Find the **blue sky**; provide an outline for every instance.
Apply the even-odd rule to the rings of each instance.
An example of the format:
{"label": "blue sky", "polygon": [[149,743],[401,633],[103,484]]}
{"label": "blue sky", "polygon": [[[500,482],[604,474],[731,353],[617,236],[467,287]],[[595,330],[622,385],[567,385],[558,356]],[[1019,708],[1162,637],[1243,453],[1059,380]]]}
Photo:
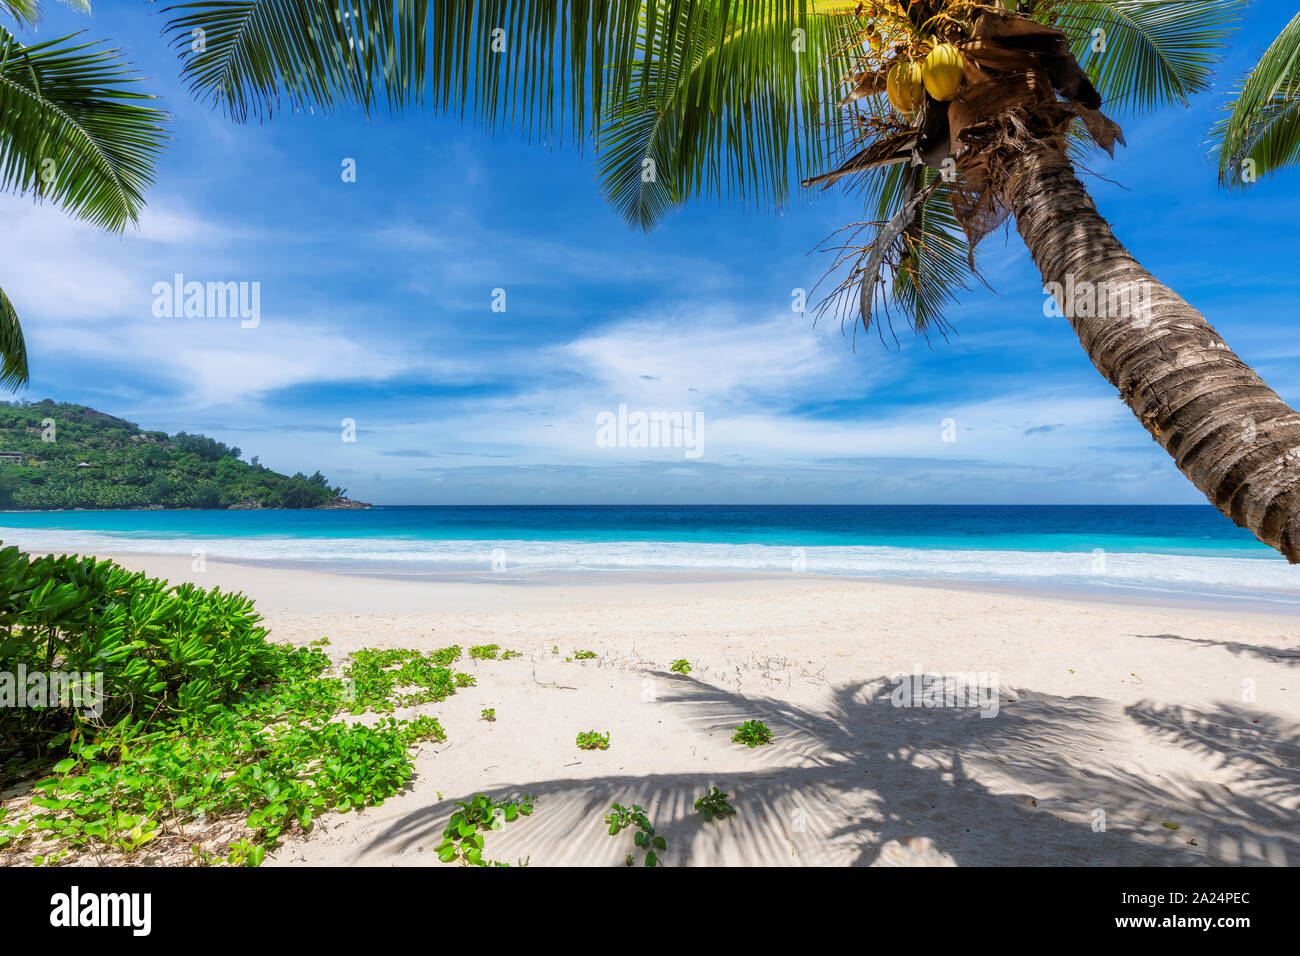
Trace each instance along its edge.
{"label": "blue sky", "polygon": [[[815,247],[839,226],[864,218],[860,200],[833,190],[804,196],[782,215],[705,203],[684,209],[649,235],[630,230],[601,200],[590,155],[541,148],[425,112],[397,116],[287,116],[239,127],[186,97],[151,4],[101,1],[90,19],[53,7],[31,41],[82,29],[123,46],[175,119],[140,231],[108,236],[22,198],[0,197],[0,281],[24,319],[33,383],[19,398],[80,402],[158,430],[205,432],[284,472],[320,470],[356,497],[382,504],[541,503],[1203,503],[1090,364],[1065,320],[1045,318],[1039,277],[1014,230],[985,240],[980,268],[995,290],[970,291],[949,316],[958,334],[930,345],[900,332],[901,350],[859,334],[855,351],[836,320],[791,311],[792,289],[812,287],[830,263]],[[1213,90],[1192,104],[1146,117],[1119,116],[1129,144],[1084,179],[1117,235],[1148,268],[1206,314],[1228,343],[1292,404],[1300,401],[1300,330],[1297,321],[1300,174],[1274,176],[1246,195],[1219,192],[1203,140],[1229,86],[1294,13],[1279,1],[1253,4]],[[260,282],[262,319],[255,329],[233,320],[156,318],[152,288],[177,273],[189,280]],[[596,444],[596,416],[620,405],[703,414],[702,455],[687,460],[681,448],[609,448]],[[341,182],[343,159],[356,159],[357,182]],[[506,311],[492,311],[493,289],[506,290]],[[342,420],[356,421],[356,442],[344,442]],[[952,418],[955,441],[943,441],[943,420]]]}

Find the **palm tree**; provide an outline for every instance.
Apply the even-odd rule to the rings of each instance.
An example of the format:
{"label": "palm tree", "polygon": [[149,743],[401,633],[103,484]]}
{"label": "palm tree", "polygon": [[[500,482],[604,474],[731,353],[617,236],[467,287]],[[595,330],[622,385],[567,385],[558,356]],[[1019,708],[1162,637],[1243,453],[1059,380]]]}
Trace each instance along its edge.
{"label": "palm tree", "polygon": [[[96,43],[82,43],[76,34],[28,46],[0,25],[0,189],[61,205],[70,214],[105,229],[119,231],[137,220],[145,189],[153,182],[154,159],[163,144],[162,113],[142,104],[153,97],[134,90],[137,79],[119,52]],[[16,310],[6,293],[0,288],[0,385],[13,390],[27,383],[29,374],[26,346]],[[0,0],[0,7],[22,25],[33,26],[40,16],[39,0]],[[89,0],[64,0],[72,6],[89,13]]]}
{"label": "palm tree", "polygon": [[[401,107],[427,100],[495,129],[512,127],[552,143],[564,137],[595,144],[606,194],[631,222],[646,227],[687,198],[737,196],[767,204],[785,201],[791,180],[810,186],[846,179],[865,188],[873,214],[864,243],[849,239],[838,262],[848,273],[826,305],[850,310],[869,329],[876,301],[901,309],[918,332],[943,328],[945,310],[974,268],[974,249],[987,232],[1012,215],[1057,310],[1068,319],[1093,363],[1178,466],[1220,511],[1294,562],[1300,562],[1300,418],[1229,348],[1202,315],[1144,269],[1116,239],[1076,175],[1073,161],[1093,143],[1111,152],[1123,132],[1100,108],[1141,110],[1179,102],[1206,88],[1219,50],[1241,7],[1239,0],[1021,0],[1015,10],[979,0],[460,0],[204,0],[171,7],[167,27],[195,96],[215,103],[237,120],[269,116],[278,108]],[[837,168],[814,176],[832,153],[843,157]],[[207,40],[202,53],[189,50],[195,30]]]}
{"label": "palm tree", "polygon": [[1229,115],[1214,126],[1211,136],[1217,147],[1220,183],[1244,187],[1281,168],[1300,163],[1300,14],[1296,14],[1262,55],[1227,108]]}

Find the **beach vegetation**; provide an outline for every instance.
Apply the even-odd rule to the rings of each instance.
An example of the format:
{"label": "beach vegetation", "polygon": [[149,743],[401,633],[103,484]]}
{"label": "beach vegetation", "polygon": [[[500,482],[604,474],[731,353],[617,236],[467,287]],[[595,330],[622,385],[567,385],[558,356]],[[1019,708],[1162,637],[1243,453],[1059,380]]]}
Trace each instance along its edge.
{"label": "beach vegetation", "polygon": [[675,659],[670,666],[670,672],[687,675],[691,672],[692,668],[687,659]]}
{"label": "beach vegetation", "polygon": [[469,800],[455,802],[458,809],[454,811],[444,832],[444,840],[434,849],[442,862],[459,861],[462,865],[485,866],[509,866],[503,863],[488,860],[483,856],[486,832],[499,829],[523,816],[531,816],[535,799],[532,795],[526,795],[516,800],[495,800],[481,793]]}
{"label": "beach vegetation", "polygon": [[509,660],[515,658],[522,657],[522,653],[514,650],[504,650],[497,644],[471,646],[468,651],[469,658],[479,660]]}
{"label": "beach vegetation", "polygon": [[577,660],[593,659],[597,657],[596,652],[584,649],[582,650],[575,650],[573,653],[573,658]]}
{"label": "beach vegetation", "polygon": [[610,735],[609,731],[603,734],[597,731],[579,732],[576,739],[577,748],[585,750],[605,750],[609,748]]}
{"label": "beach vegetation", "polygon": [[758,720],[747,720],[737,728],[732,738],[733,742],[743,743],[752,749],[760,745],[769,744],[773,738],[773,734],[766,724]]}
{"label": "beach vegetation", "polygon": [[495,722],[496,718],[496,713],[494,708],[483,708],[480,715],[480,719],[489,722]]}
{"label": "beach vegetation", "polygon": [[[103,560],[70,556],[32,558],[9,546],[0,550],[0,679],[0,693],[22,690],[24,698],[0,709],[0,771],[11,794],[0,823],[0,860],[58,864],[89,854],[98,860],[138,858],[141,852],[184,853],[200,861],[257,864],[288,832],[308,830],[319,813],[376,805],[404,788],[413,777],[412,748],[420,742],[446,739],[438,719],[425,713],[408,720],[369,715],[414,702],[441,700],[456,689],[445,664],[460,655],[458,647],[429,652],[393,649],[358,651],[336,668],[321,647],[272,644],[251,601],[242,595],[168,583]],[[90,683],[62,684],[57,695],[32,693],[52,673],[94,675]],[[347,714],[367,713],[364,724],[340,719]]]}
{"label": "beach vegetation", "polygon": [[724,818],[737,812],[735,808],[728,802],[729,795],[721,791],[717,786],[713,786],[708,794],[696,800],[693,808],[707,821]]}
{"label": "beach vegetation", "polygon": [[354,716],[370,711],[390,712],[396,707],[409,707],[443,700],[455,692],[455,687],[464,686],[448,667],[461,657],[461,649],[455,645],[427,652],[407,648],[361,649],[351,654],[343,669],[345,695]]}
{"label": "beach vegetation", "polygon": [[[661,836],[656,835],[654,827],[642,807],[634,804],[629,808],[613,802],[610,812],[605,818],[610,836],[615,836],[624,829],[634,826],[633,840],[638,850],[644,851],[644,866],[653,867],[661,865],[657,854],[666,849],[666,840]],[[628,854],[625,858],[625,865],[632,866],[635,859],[633,854]]]}

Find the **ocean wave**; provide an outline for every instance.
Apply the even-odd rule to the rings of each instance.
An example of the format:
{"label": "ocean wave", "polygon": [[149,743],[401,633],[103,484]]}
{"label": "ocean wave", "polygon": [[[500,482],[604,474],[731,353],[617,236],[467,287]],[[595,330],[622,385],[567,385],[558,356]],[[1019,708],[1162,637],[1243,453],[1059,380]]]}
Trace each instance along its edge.
{"label": "ocean wave", "polygon": [[20,528],[3,528],[0,539],[30,550],[90,553],[204,554],[208,557],[318,565],[324,568],[377,568],[416,571],[684,571],[794,573],[1077,585],[1146,587],[1225,593],[1275,593],[1300,598],[1300,573],[1282,559],[1094,550],[1086,552],[941,549],[881,545],[792,547],[755,544],[647,541],[424,540],[390,537],[312,538],[281,536],[157,536],[143,533]]}

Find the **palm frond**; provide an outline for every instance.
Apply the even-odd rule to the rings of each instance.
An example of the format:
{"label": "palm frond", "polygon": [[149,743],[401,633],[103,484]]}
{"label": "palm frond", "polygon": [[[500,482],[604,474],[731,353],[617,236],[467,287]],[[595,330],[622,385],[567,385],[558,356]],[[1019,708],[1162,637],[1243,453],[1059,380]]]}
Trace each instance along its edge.
{"label": "palm frond", "polygon": [[0,26],[0,188],[54,202],[72,214],[103,228],[118,230],[136,220],[145,189],[153,182],[154,161],[164,142],[163,113],[142,104],[153,98],[132,88],[138,81],[119,51],[93,43],[76,43],[75,35],[27,47]]}
{"label": "palm frond", "polygon": [[4,291],[0,288],[0,387],[13,391],[28,383],[29,377],[28,362],[24,337],[16,312]]}
{"label": "palm frond", "polygon": [[169,6],[164,32],[183,60],[182,73],[195,97],[213,102],[237,120],[266,117],[280,109],[330,110],[351,105],[367,110],[383,100],[394,109],[421,102],[492,130],[511,129],[546,142],[597,140],[606,195],[627,218],[647,228],[673,207],[693,195],[760,197],[774,205],[786,199],[789,179],[812,167],[838,140],[831,107],[838,78],[825,71],[835,14],[853,6],[838,0],[376,0],[204,0]]}
{"label": "palm frond", "polygon": [[39,0],[0,0],[0,7],[20,24],[33,25],[40,19],[40,5]]}
{"label": "palm frond", "polygon": [[1258,177],[1300,162],[1300,14],[1296,14],[1267,49],[1241,85],[1235,97],[1226,107],[1229,115],[1215,124],[1209,134],[1218,154],[1220,182],[1226,185],[1247,185]]}
{"label": "palm frond", "polygon": [[647,230],[671,208],[694,196],[752,198],[776,206],[787,200],[790,180],[799,181],[827,157],[827,143],[837,140],[836,80],[830,65],[842,41],[840,21],[830,16],[805,16],[795,3],[736,4],[715,0],[687,3],[689,18],[679,23],[680,12],[667,4],[649,5],[634,55],[638,66],[613,80],[597,138],[602,185],[608,200],[631,222]]}
{"label": "palm frond", "polygon": [[[874,199],[876,219],[882,223],[891,221],[908,202],[907,176],[917,176],[917,189],[930,191],[925,195],[910,225],[899,237],[896,250],[885,250],[884,254],[896,253],[888,264],[894,278],[879,289],[888,316],[891,305],[900,309],[917,334],[926,335],[933,330],[942,334],[949,328],[943,316],[972,275],[973,254],[950,203],[950,185],[934,170],[896,165],[880,170],[865,185],[869,205]],[[859,310],[865,324],[869,323],[872,310],[869,303],[865,311]],[[859,280],[873,285],[874,275],[862,274]]]}
{"label": "palm frond", "polygon": [[1227,132],[1230,121],[1227,117],[1216,123],[1210,132],[1211,140],[1219,139],[1219,176],[1221,184],[1232,186],[1248,186],[1261,177],[1300,163],[1300,96],[1278,94],[1251,114],[1247,123],[1229,145]]}
{"label": "palm frond", "polygon": [[893,301],[906,313],[909,322],[917,333],[925,335],[934,330],[944,334],[949,327],[945,317],[949,307],[957,302],[957,293],[968,288],[971,254],[959,223],[949,201],[948,184],[940,182],[935,191],[919,210],[913,229],[904,233],[902,253],[892,286]]}
{"label": "palm frond", "polygon": [[[32,26],[38,23],[41,17],[41,0],[0,0],[0,8],[6,11],[17,21],[21,24]],[[87,14],[91,12],[89,0],[61,0],[65,5],[73,8],[79,12]]]}
{"label": "palm frond", "polygon": [[1228,31],[1236,27],[1245,6],[1245,0],[1064,0],[1049,5],[1047,17],[1070,38],[1075,57],[1093,82],[1109,111],[1145,112],[1170,104],[1186,106],[1191,96],[1208,88]]}
{"label": "palm frond", "polygon": [[[219,105],[236,121],[245,122],[249,116],[268,117],[279,108],[328,110],[355,105],[368,112],[382,95],[392,109],[419,101],[425,65],[429,0],[213,0],[167,6],[163,12],[172,16],[162,31],[183,61],[182,74],[195,98]],[[434,2],[450,18],[462,10],[468,15],[477,4]]]}

